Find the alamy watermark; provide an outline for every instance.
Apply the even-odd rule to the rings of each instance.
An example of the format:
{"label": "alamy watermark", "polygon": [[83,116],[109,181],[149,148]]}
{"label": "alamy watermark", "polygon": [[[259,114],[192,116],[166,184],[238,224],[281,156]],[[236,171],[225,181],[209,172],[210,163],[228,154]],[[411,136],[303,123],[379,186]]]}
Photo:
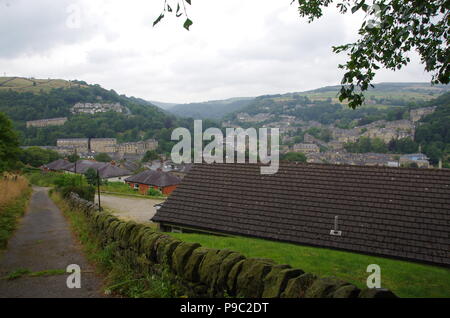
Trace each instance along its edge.
{"label": "alamy watermark", "polygon": [[67,277],[66,284],[67,288],[72,289],[77,288],[77,289],[81,288],[81,269],[79,265],[75,264],[71,264],[67,266],[66,271],[66,272],[71,274]]}
{"label": "alamy watermark", "polygon": [[[260,169],[261,174],[274,174],[278,171],[279,165],[279,128],[259,128],[258,132],[255,128],[226,128],[225,138],[220,128],[208,128],[203,133],[203,125],[201,120],[194,120],[194,134],[193,139],[190,131],[186,128],[179,127],[173,130],[171,137],[172,140],[180,141],[172,148],[171,155],[172,162],[179,164],[184,163],[200,163],[204,162],[209,163],[246,163],[248,158],[248,163],[257,163],[258,161],[263,164]],[[203,147],[204,141],[211,141]]]}
{"label": "alamy watermark", "polygon": [[381,269],[379,265],[375,264],[371,264],[367,266],[366,272],[371,273],[368,277],[366,283],[367,287],[370,288],[381,288]]}

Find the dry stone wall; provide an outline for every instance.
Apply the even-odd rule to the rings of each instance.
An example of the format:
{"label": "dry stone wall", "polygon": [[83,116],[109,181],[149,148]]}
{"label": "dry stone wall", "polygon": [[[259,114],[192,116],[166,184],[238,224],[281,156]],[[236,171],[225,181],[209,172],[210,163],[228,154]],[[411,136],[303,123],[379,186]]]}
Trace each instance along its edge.
{"label": "dry stone wall", "polygon": [[225,249],[221,250],[203,247],[197,243],[184,242],[160,232],[156,232],[148,226],[131,222],[122,221],[108,213],[98,211],[98,206],[91,202],[82,199],[76,194],[72,193],[68,199],[75,212],[79,211],[85,214],[92,230],[104,246],[114,246],[114,256],[122,259],[130,264],[138,271],[146,272],[154,274],[168,273],[172,282],[178,286],[184,295],[191,297],[253,297],[315,298],[319,297],[340,298],[387,298],[396,297],[391,291],[382,289],[369,289],[361,290],[349,283],[334,277],[321,278],[290,266],[277,264],[272,259],[252,258],[246,258],[240,253]]}

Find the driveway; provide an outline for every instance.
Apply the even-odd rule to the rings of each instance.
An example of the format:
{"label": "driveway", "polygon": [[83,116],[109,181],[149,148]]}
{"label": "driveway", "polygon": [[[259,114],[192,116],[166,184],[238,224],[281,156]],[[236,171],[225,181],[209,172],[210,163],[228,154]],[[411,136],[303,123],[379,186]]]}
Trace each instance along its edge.
{"label": "driveway", "polygon": [[[139,223],[154,223],[150,221],[156,212],[154,205],[165,201],[163,200],[155,199],[139,198],[101,194],[101,203],[102,207],[109,209],[111,213],[115,215],[121,219],[127,221],[132,220]],[[98,203],[98,199],[96,196],[96,203]]]}

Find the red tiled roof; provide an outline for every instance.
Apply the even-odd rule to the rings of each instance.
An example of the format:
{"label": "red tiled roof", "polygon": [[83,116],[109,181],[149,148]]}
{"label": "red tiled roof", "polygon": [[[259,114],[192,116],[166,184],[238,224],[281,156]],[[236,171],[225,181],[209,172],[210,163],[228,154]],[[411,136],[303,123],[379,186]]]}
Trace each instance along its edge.
{"label": "red tiled roof", "polygon": [[[450,265],[450,170],[419,169],[315,164],[298,164],[282,163],[276,175],[260,175],[260,164],[199,164],[194,167],[155,215],[152,221],[232,234],[257,237],[401,258]],[[337,215],[341,236],[329,235]]]}

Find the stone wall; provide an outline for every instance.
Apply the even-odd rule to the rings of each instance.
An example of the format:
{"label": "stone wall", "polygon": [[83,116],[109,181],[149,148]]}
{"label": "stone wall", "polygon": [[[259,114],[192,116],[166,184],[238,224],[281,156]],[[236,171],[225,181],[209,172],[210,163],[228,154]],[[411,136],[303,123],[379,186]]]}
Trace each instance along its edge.
{"label": "stone wall", "polygon": [[221,250],[203,247],[197,243],[190,243],[181,241],[163,233],[157,232],[146,225],[122,221],[108,213],[98,211],[98,206],[91,202],[80,199],[78,195],[71,193],[69,202],[75,211],[80,211],[85,214],[92,230],[104,246],[114,245],[114,257],[120,258],[135,267],[137,271],[143,271],[155,274],[162,273],[168,273],[173,283],[179,287],[183,295],[191,297],[254,297],[316,298],[320,297],[339,298],[387,298],[396,297],[391,291],[382,289],[367,289],[361,290],[349,283],[334,277],[321,278],[290,266],[277,264],[272,259],[254,258],[247,258],[240,253],[225,249]]}

